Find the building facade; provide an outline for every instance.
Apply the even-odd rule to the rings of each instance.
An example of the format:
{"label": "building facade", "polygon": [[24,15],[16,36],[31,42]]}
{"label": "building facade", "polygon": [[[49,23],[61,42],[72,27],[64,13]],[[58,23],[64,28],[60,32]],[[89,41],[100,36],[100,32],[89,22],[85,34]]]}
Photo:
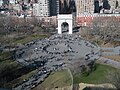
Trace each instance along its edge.
{"label": "building facade", "polygon": [[66,14],[66,13],[68,9],[68,4],[67,0],[59,0],[59,13],[62,14]]}
{"label": "building facade", "polygon": [[9,0],[10,5],[11,4],[15,4],[16,2],[16,0]]}
{"label": "building facade", "polygon": [[108,2],[110,6],[110,12],[113,13],[113,12],[116,8],[116,0],[109,0],[109,2]]}
{"label": "building facade", "polygon": [[40,16],[44,17],[45,15],[45,17],[50,16],[57,16],[57,15],[59,12],[59,0],[38,0],[38,2],[33,4],[33,15],[36,16]]}
{"label": "building facade", "polygon": [[49,14],[50,12],[50,16],[57,16],[57,15],[59,12],[59,0],[49,0],[49,12],[50,10]]}
{"label": "building facade", "polygon": [[[106,20],[106,18],[112,19],[111,18],[114,20],[118,20],[120,23],[120,14],[89,14],[87,15],[79,15],[81,16],[77,17],[76,22],[77,22],[77,26],[88,26],[89,27],[93,25],[93,22],[95,19],[99,19],[100,23],[102,20]],[[100,24],[102,25],[105,23],[103,22]]]}
{"label": "building facade", "polygon": [[3,0],[0,0],[0,8],[2,6],[3,2]]}
{"label": "building facade", "polygon": [[120,9],[119,4],[120,6],[120,0],[97,0],[95,1],[99,1],[100,13],[120,13],[119,7]]}
{"label": "building facade", "polygon": [[46,17],[50,15],[49,11],[50,13],[49,8],[49,1],[47,0],[38,0],[38,3],[34,3],[33,6],[33,16],[37,16]]}
{"label": "building facade", "polygon": [[94,13],[94,0],[75,0],[76,4],[77,13],[76,11],[77,15],[78,16],[80,15],[78,14],[85,13],[92,13],[90,14]]}

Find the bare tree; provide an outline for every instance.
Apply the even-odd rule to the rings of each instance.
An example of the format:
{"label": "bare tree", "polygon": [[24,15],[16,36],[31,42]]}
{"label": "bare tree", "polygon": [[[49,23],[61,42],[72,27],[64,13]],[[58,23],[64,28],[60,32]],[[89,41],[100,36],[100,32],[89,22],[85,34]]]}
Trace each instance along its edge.
{"label": "bare tree", "polygon": [[100,38],[97,38],[104,41],[104,43],[107,42],[112,42],[117,39],[120,38],[120,27],[119,29],[120,23],[120,18],[118,18],[114,16],[110,17],[98,17],[93,19],[93,23],[91,29],[87,29],[90,30],[91,33],[88,34],[95,37],[96,37],[96,36]]}
{"label": "bare tree", "polygon": [[92,34],[91,27],[82,27],[81,30],[81,36],[85,38],[87,41],[91,36],[91,32]]}

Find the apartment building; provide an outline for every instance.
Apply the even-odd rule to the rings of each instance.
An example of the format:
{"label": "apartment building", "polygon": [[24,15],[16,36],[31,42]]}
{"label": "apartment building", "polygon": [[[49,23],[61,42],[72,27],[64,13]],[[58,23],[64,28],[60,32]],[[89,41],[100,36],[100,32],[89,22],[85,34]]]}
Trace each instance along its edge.
{"label": "apartment building", "polygon": [[49,10],[50,16],[57,16],[57,15],[59,12],[59,0],[49,0]]}
{"label": "apartment building", "polygon": [[3,2],[3,0],[0,0],[0,8],[2,6]]}
{"label": "apartment building", "polygon": [[33,15],[36,16],[46,17],[50,15],[49,11],[50,13],[49,8],[49,1],[47,0],[38,0],[38,3],[34,3],[33,6]]}
{"label": "apartment building", "polygon": [[76,4],[77,13],[76,11],[77,15],[78,16],[82,13],[90,13],[90,14],[94,13],[94,0],[75,0]]}
{"label": "apartment building", "polygon": [[57,15],[59,12],[59,0],[38,0],[38,2],[33,4],[33,15],[38,16],[57,16]]}

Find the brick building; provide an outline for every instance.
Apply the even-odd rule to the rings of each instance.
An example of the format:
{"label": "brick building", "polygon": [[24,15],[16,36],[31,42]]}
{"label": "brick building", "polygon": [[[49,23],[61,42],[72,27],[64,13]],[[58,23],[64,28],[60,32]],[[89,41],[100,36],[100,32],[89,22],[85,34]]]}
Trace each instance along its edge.
{"label": "brick building", "polygon": [[[107,18],[112,18],[114,20],[118,20],[120,23],[120,14],[83,14],[79,15],[76,19],[77,26],[90,26],[94,24],[92,24],[93,20],[94,20],[99,18],[99,22],[100,21]],[[102,25],[105,23],[103,22],[100,24]]]}

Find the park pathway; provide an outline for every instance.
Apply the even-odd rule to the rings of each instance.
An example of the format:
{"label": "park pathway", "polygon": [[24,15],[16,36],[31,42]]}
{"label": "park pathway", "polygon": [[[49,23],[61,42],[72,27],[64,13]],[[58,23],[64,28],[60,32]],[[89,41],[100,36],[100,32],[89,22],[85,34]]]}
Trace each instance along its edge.
{"label": "park pathway", "polygon": [[120,69],[120,62],[114,61],[114,60],[102,57],[100,57],[99,60],[101,63],[106,64],[107,64],[116,68]]}

